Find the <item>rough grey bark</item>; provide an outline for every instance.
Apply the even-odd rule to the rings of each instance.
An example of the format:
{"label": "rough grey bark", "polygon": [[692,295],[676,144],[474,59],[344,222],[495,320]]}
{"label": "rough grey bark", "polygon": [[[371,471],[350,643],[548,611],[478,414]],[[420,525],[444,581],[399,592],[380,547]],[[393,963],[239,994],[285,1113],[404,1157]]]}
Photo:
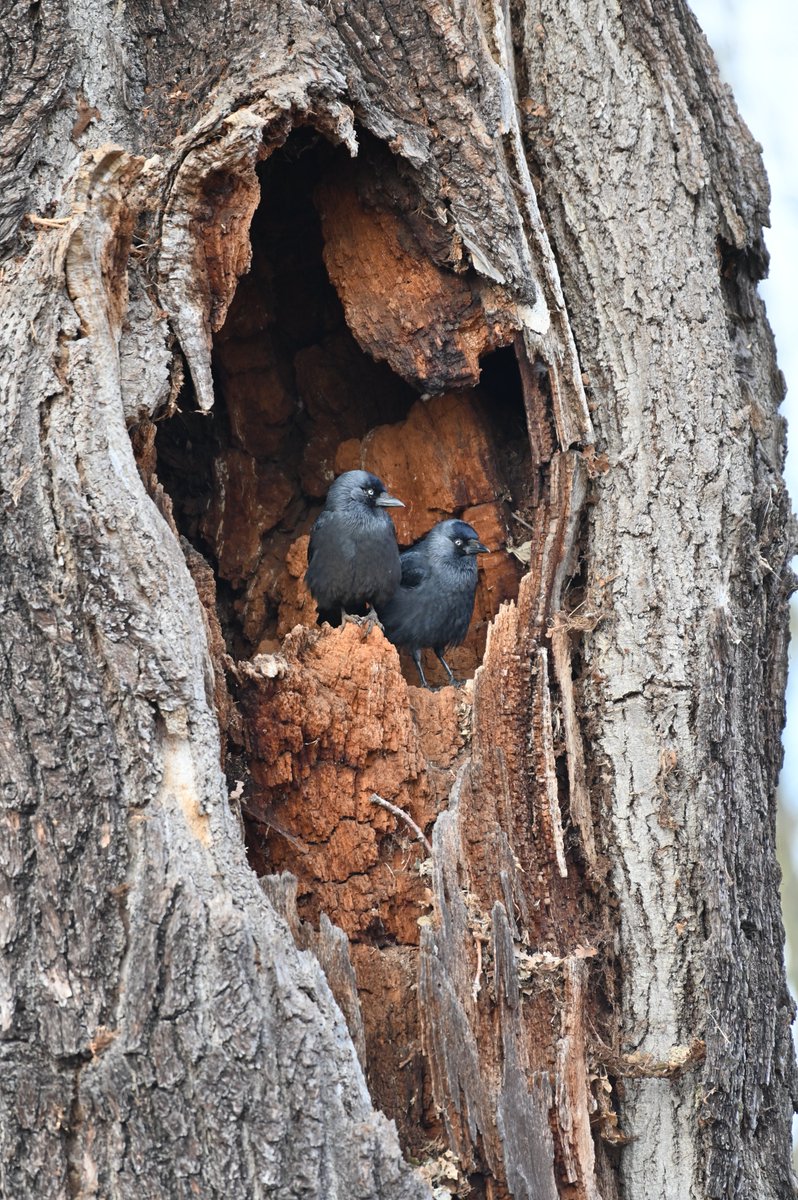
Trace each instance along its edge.
{"label": "rough grey bark", "polygon": [[115,253],[137,164],[127,153],[99,151],[78,174],[67,202],[77,214],[44,239],[52,244],[25,257],[4,321],[2,413],[5,479],[3,622],[3,1122],[2,1190],[4,1196],[329,1195],[344,1184],[354,1196],[422,1196],[426,1190],[403,1165],[393,1128],[374,1111],[345,1026],[315,958],[298,953],[246,864],[238,829],[226,801],[202,610],[178,543],[140,485],[125,424],[116,347],[123,313],[125,256]]}
{"label": "rough grey bark", "polygon": [[[577,23],[570,5],[531,3],[524,10],[522,59],[530,104],[526,143],[538,162],[542,205],[550,226],[583,368],[590,374],[593,418],[609,463],[591,510],[586,546],[590,587],[611,589],[611,617],[585,638],[583,694],[620,916],[621,1037],[628,1048],[661,1057],[699,1035],[708,1046],[701,1080],[627,1082],[621,1112],[635,1138],[621,1157],[623,1193],[653,1197],[791,1195],[786,1149],[794,1074],[789,1028],[794,1010],[782,975],[777,866],[774,859],[775,784],[780,762],[792,529],[788,499],[780,476],[785,428],[775,409],[784,391],[756,282],[763,272],[768,193],[757,147],[734,111],[695,20],[684,5],[584,4]],[[573,47],[581,46],[579,84],[574,86]]]}
{"label": "rough grey bark", "polygon": [[[186,358],[200,407],[213,405],[209,348],[248,260],[247,226],[259,199],[255,164],[304,122],[356,153],[362,129],[387,144],[449,236],[451,268],[479,276],[486,304],[518,331],[529,359],[547,363],[558,449],[575,455],[594,440],[581,374],[588,372],[593,422],[609,468],[597,478],[582,551],[599,625],[586,632],[574,690],[555,647],[568,740],[571,817],[595,871],[585,789],[617,899],[618,979],[614,1078],[624,1075],[618,1174],[582,1142],[572,1174],[580,1196],[787,1198],[790,1093],[794,1085],[775,865],[773,801],[784,677],[789,541],[781,468],[780,385],[756,291],[766,199],[760,161],[684,5],[464,4],[197,5],[173,10],[135,1],[127,5],[10,6],[1,17],[0,234],[7,255],[0,278],[0,484],[3,496],[0,895],[3,1196],[411,1197],[429,1193],[401,1158],[394,1130],[371,1106],[356,1052],[316,960],[299,951],[248,867],[226,797],[204,616],[176,536],[142,487],[125,423],[158,411],[172,394],[174,340]],[[530,1161],[527,1144],[504,1136],[502,1150],[512,1195],[553,1194],[555,1171],[544,1119],[549,1083],[526,1081],[508,1049],[502,1103],[528,1113],[547,1159]],[[680,1052],[705,1041],[704,1077],[679,1072]],[[495,946],[508,945],[504,910],[494,910]],[[636,1051],[673,1069],[632,1071]],[[502,1002],[516,1023],[511,965]],[[585,764],[570,698],[572,689],[588,752]],[[571,989],[582,1004],[583,978],[571,962]],[[514,1135],[513,1113],[503,1107],[497,1124]]]}

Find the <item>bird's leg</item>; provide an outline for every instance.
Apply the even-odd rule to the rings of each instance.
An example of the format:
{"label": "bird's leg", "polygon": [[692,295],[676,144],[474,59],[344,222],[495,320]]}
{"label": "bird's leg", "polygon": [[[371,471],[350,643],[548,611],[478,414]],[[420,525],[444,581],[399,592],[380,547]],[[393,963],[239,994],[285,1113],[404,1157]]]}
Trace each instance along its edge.
{"label": "bird's leg", "polygon": [[435,648],[434,652],[436,656],[445,669],[447,673],[450,685],[456,687],[463,686],[455,677],[440,651]]}
{"label": "bird's leg", "polygon": [[419,650],[412,651],[412,656],[419,674],[422,685],[426,689],[431,690],[424,673],[421,662],[421,654]]}

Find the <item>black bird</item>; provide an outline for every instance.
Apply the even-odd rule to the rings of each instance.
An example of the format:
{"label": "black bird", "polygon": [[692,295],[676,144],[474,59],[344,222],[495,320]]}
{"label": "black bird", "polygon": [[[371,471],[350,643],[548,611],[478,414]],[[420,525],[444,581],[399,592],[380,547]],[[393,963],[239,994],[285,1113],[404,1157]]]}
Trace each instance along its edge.
{"label": "black bird", "polygon": [[388,602],[399,584],[401,573],[398,547],[393,522],[385,509],[404,506],[403,502],[390,495],[379,478],[363,469],[344,472],[330,486],[324,508],[313,525],[310,537],[306,581],[317,604],[320,618],[332,624],[354,619],[353,613],[369,608],[369,631],[374,624],[378,607]]}
{"label": "black bird", "polygon": [[418,670],[422,685],[429,688],[421,663],[421,649],[432,648],[445,669],[451,684],[456,685],[456,681],[442,654],[447,647],[458,645],[465,639],[472,615],[478,573],[475,555],[490,552],[479,540],[477,532],[462,520],[451,519],[438,523],[421,540],[401,554],[401,582],[393,597],[377,609],[386,637],[397,646],[410,652]]}

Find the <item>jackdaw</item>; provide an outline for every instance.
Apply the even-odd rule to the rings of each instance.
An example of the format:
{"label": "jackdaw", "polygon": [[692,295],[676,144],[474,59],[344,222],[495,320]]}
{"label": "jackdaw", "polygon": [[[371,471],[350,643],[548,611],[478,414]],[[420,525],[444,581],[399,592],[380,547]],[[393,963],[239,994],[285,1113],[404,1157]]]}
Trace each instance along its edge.
{"label": "jackdaw", "polygon": [[387,603],[396,590],[401,576],[399,553],[394,526],[386,508],[404,507],[403,502],[390,495],[381,480],[371,473],[354,469],[340,475],[329,488],[324,508],[313,525],[310,536],[306,582],[316,602],[320,619],[335,624],[357,619],[353,614],[369,609],[368,625],[369,631],[377,619],[375,610],[382,604]]}
{"label": "jackdaw", "polygon": [[475,555],[490,552],[479,540],[477,532],[462,520],[448,519],[434,526],[421,540],[401,554],[401,582],[393,597],[377,609],[386,637],[398,647],[408,650],[413,657],[423,686],[429,687],[421,663],[421,649],[431,648],[446,670],[450,683],[456,686],[456,681],[442,654],[446,648],[460,644],[466,637],[473,610],[478,571]]}

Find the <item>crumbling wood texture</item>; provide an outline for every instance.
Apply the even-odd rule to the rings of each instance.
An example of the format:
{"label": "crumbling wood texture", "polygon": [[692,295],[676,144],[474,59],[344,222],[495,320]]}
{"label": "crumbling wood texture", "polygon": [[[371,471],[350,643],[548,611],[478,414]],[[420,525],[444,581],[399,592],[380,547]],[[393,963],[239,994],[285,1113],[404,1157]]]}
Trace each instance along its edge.
{"label": "crumbling wood texture", "polygon": [[[101,51],[92,6],[15,6],[3,17],[0,238],[0,485],[2,489],[0,942],[0,1187],[6,1196],[422,1198],[431,1188],[403,1159],[387,1111],[433,1185],[485,1197],[788,1198],[792,1062],[773,846],[790,543],[781,469],[780,382],[758,296],[766,199],[760,162],[685,5],[532,0],[509,7],[349,0],[163,7],[136,0],[105,13]],[[497,608],[483,586],[484,664],[465,693],[418,694],[381,636],[315,629],[301,589],[303,537],[314,514],[293,488],[318,501],[333,465],[383,452],[391,470],[402,466],[381,427],[445,429],[452,412],[473,417],[478,355],[515,346],[531,444],[524,512],[529,567],[514,602]],[[294,401],[267,342],[236,305],[260,195],[257,168],[303,126],[358,160],[318,188],[327,269],[359,346],[429,398],[367,426],[324,431],[287,466],[283,452]],[[243,726],[226,696],[209,573],[182,549],[152,469],[149,420],[176,404],[184,369],[199,411],[224,387],[233,438],[213,460],[217,491],[196,525],[226,587],[248,587],[242,641],[275,651],[234,667]],[[221,769],[220,720],[251,778],[233,803],[254,806],[269,839],[251,861],[295,874],[260,886],[246,856]],[[236,506],[269,523],[294,522],[270,560]],[[466,501],[505,544],[508,516],[489,488]],[[373,790],[406,809],[433,842],[433,859],[398,818],[369,801]],[[309,353],[294,379],[320,409],[324,376]],[[392,291],[363,252],[413,266]],[[253,594],[273,585],[278,622],[271,632]],[[505,555],[494,595],[516,587]],[[489,446],[473,481],[495,480]],[[416,483],[414,521],[432,510]],[[125,424],[138,425],[139,474]]]}
{"label": "crumbling wood texture", "polygon": [[420,214],[396,212],[405,196],[389,191],[371,197],[361,181],[373,173],[361,167],[320,190],[320,210],[324,243],[324,260],[330,277],[343,302],[347,320],[360,345],[378,359],[384,359],[401,375],[428,392],[477,385],[480,375],[480,356],[511,338],[519,322],[514,305],[498,296],[475,275],[468,279],[452,274],[452,246],[444,246],[449,258],[439,265],[424,227],[431,223]]}

